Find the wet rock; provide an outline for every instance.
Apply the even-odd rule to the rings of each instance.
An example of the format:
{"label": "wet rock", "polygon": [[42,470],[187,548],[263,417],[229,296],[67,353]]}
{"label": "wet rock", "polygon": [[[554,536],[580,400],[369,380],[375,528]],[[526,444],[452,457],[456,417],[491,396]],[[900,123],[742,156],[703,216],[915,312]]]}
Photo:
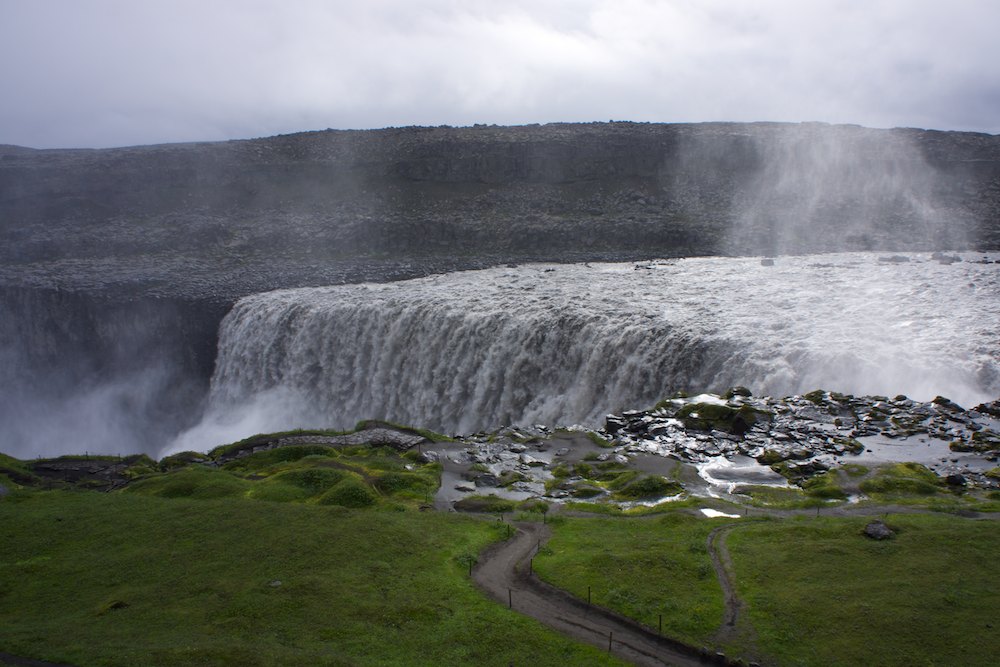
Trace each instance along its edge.
{"label": "wet rock", "polygon": [[625,427],[626,423],[625,419],[612,415],[608,415],[605,420],[605,425],[604,429],[606,433],[611,434],[617,433],[620,430]]}
{"label": "wet rock", "polygon": [[728,389],[723,395],[723,399],[730,400],[736,397],[745,397],[747,398],[752,397],[752,392],[747,387],[741,386],[735,386]]}
{"label": "wet rock", "polygon": [[527,454],[520,454],[520,462],[527,466],[534,467],[539,467],[547,465],[546,461],[533,457]]}
{"label": "wet rock", "polygon": [[497,487],[500,482],[499,478],[495,475],[491,473],[484,473],[477,476],[474,481],[477,487]]}
{"label": "wet rock", "polygon": [[962,262],[961,257],[954,255],[947,255],[939,251],[938,251],[931,254],[931,259],[940,263],[941,264],[949,265],[955,263]]}
{"label": "wet rock", "polygon": [[987,403],[978,404],[974,409],[978,413],[991,416],[996,418],[1000,418],[1000,399]]}
{"label": "wet rock", "polygon": [[966,477],[961,474],[954,473],[946,476],[945,481],[947,485],[955,487],[963,487],[967,485],[967,481]]}
{"label": "wet rock", "polygon": [[870,539],[879,540],[884,540],[891,539],[895,534],[882,520],[874,520],[867,524],[863,530],[863,534]]}
{"label": "wet rock", "polygon": [[938,396],[931,401],[936,405],[950,412],[963,412],[966,410],[946,397]]}

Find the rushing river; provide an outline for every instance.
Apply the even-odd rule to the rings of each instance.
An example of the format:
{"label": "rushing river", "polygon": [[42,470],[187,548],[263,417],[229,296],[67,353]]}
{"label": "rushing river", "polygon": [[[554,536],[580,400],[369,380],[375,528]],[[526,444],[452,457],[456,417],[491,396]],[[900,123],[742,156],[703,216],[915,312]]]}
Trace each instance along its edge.
{"label": "rushing river", "polygon": [[597,425],[607,412],[648,406],[673,391],[722,391],[733,385],[746,385],[759,395],[786,395],[821,388],[856,394],[905,394],[925,400],[941,394],[965,406],[1000,396],[1000,264],[981,254],[963,253],[961,263],[938,263],[925,255],[890,263],[869,252],[776,258],[772,267],[755,258],[696,258],[636,264],[534,265],[456,273],[403,282],[274,291],[243,298],[224,319],[208,409],[203,424],[181,436],[170,449],[203,448],[257,432],[308,426],[350,427],[361,418],[382,418],[455,433],[526,423]]}

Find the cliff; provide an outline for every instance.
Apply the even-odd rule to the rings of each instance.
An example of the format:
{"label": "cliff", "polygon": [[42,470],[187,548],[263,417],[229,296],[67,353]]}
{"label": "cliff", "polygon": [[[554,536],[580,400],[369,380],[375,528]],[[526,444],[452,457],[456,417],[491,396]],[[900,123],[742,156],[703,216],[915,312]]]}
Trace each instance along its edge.
{"label": "cliff", "polygon": [[503,261],[609,259],[715,254],[763,254],[852,249],[936,249],[1000,247],[1000,137],[983,134],[808,124],[639,124],[618,122],[510,127],[483,126],[311,132],[253,140],[92,150],[37,150],[0,146],[0,282],[73,289],[119,284],[148,293],[225,299],[273,287],[396,277]]}

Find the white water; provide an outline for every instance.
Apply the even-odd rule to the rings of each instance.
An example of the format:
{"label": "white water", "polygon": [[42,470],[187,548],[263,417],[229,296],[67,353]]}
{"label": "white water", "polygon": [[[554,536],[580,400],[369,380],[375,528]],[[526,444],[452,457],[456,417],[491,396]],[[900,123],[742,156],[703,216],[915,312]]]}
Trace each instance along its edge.
{"label": "white water", "polygon": [[754,258],[696,258],[657,263],[638,270],[633,264],[537,265],[457,273],[404,282],[274,291],[242,299],[223,322],[208,412],[204,423],[179,438],[170,449],[204,448],[262,431],[311,426],[350,427],[361,418],[384,418],[450,432],[466,432],[513,423],[598,424],[606,412],[647,407],[673,390],[720,391],[739,383],[759,394],[784,395],[822,388],[857,394],[905,394],[925,400],[941,394],[967,406],[1000,396],[1000,265],[965,262],[948,266],[918,258],[905,264],[880,264],[872,253],[780,257],[771,268]]}

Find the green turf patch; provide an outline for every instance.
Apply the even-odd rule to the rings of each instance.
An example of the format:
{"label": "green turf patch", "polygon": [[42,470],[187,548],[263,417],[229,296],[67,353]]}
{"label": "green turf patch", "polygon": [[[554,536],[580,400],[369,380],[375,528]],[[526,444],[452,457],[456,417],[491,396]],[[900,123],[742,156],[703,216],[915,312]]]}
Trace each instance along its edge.
{"label": "green turf patch", "polygon": [[879,542],[861,536],[866,518],[837,519],[829,518],[751,523],[731,531],[727,540],[736,568],[738,589],[749,605],[749,616],[758,637],[760,650],[778,665],[992,665],[1000,648],[1000,636],[995,627],[995,612],[1000,606],[1000,595],[992,585],[994,556],[1000,549],[1000,525],[993,521],[972,521],[937,515],[891,515],[886,522],[898,531],[894,540]]}
{"label": "green turf patch", "polygon": [[620,612],[656,629],[662,614],[665,633],[701,645],[706,641],[722,621],[722,595],[705,546],[707,535],[719,523],[672,511],[658,518],[640,519],[567,519],[555,526],[553,538],[534,561],[535,570],[544,579],[586,600],[589,585],[593,602]]}
{"label": "green turf patch", "polygon": [[568,641],[539,624],[487,599],[470,581],[459,557],[476,553],[502,533],[494,524],[451,514],[374,512],[303,504],[248,502],[241,499],[167,499],[133,493],[33,492],[22,502],[0,504],[0,652],[78,665],[577,665],[619,664],[598,649]]}
{"label": "green turf patch", "polygon": [[941,479],[934,473],[926,467],[916,463],[896,463],[883,466],[877,470],[875,474],[860,483],[860,489],[866,494],[887,499],[894,496],[915,494],[926,495],[934,494],[942,490],[943,484]]}

